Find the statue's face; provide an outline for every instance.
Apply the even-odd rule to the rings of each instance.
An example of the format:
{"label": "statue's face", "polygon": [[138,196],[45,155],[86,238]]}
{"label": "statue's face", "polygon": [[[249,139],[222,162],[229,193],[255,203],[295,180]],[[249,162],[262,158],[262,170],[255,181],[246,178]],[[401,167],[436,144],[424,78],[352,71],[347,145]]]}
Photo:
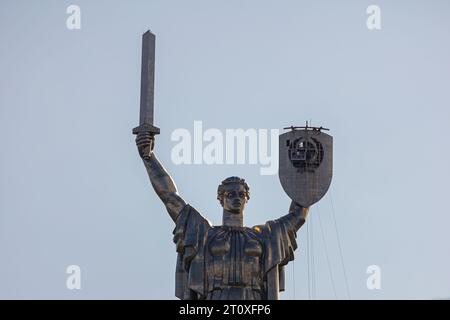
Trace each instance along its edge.
{"label": "statue's face", "polygon": [[235,214],[239,214],[243,213],[245,205],[247,201],[246,195],[246,191],[243,185],[238,183],[232,183],[225,186],[225,191],[223,197],[223,208],[228,211]]}

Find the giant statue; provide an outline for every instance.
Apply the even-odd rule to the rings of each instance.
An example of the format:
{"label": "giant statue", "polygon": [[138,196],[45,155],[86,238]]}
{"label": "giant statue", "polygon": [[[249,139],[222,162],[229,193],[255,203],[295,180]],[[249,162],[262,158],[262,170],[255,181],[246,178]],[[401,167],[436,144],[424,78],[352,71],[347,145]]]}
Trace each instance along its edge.
{"label": "giant statue", "polygon": [[286,214],[274,220],[252,227],[245,227],[243,221],[245,207],[250,198],[250,189],[245,179],[235,176],[224,179],[217,187],[217,199],[222,207],[222,225],[214,226],[181,196],[171,176],[160,162],[154,152],[155,136],[161,131],[153,125],[153,98],[155,37],[149,30],[143,37],[141,81],[141,98],[140,125],[133,129],[139,154],[142,159],[154,190],[161,200],[175,225],[173,236],[177,254],[176,277],[176,296],[181,299],[204,300],[276,300],[285,287],[284,267],[294,259],[294,252],[297,248],[296,235],[308,216],[309,206],[318,201],[326,193],[331,181],[332,155],[332,138],[321,131],[326,128],[302,127],[288,127],[289,131],[280,136],[279,177],[284,190],[292,200]]}

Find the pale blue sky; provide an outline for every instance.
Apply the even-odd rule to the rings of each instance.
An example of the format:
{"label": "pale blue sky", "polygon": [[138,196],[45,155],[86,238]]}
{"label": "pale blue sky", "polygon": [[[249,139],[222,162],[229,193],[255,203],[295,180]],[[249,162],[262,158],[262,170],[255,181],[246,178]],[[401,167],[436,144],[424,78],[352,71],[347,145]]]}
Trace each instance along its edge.
{"label": "pale blue sky", "polygon": [[[0,6],[0,149],[0,298],[118,298],[173,299],[176,254],[172,238],[173,223],[152,189],[134,145],[131,128],[138,125],[141,35],[150,27],[157,36],[155,123],[161,128],[155,151],[174,178],[182,196],[215,224],[221,223],[221,211],[215,195],[218,182],[231,175],[240,175],[248,181],[252,194],[245,216],[245,225],[259,224],[285,214],[290,203],[276,176],[261,176],[256,165],[174,165],[170,160],[171,132],[177,128],[193,129],[194,120],[201,120],[206,128],[248,128],[263,129],[278,128],[312,119],[314,124],[329,127],[334,138],[334,175],[330,193],[311,209],[316,277],[316,298],[334,298],[317,217],[321,217],[338,298],[346,298],[345,285],[332,217],[330,194],[333,198],[351,296],[362,299],[435,298],[450,297],[450,217],[447,206],[450,156],[448,138],[450,89],[449,1],[121,1],[1,1]],[[306,227],[300,230],[295,263],[287,266],[287,289],[282,299],[308,299],[307,281]],[[372,4],[381,6],[382,30],[370,32],[366,27],[366,7]],[[82,269],[82,290],[66,289],[66,266],[77,263]],[[71,31],[66,28],[66,7],[72,3],[81,6],[82,29]],[[382,290],[366,289],[366,267],[373,264],[380,265]]]}

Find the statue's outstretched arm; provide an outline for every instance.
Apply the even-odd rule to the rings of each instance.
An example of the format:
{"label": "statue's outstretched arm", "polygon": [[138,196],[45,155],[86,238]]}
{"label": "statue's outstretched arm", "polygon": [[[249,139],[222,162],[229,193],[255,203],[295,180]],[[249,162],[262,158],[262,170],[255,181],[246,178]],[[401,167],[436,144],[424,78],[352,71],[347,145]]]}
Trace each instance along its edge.
{"label": "statue's outstretched arm", "polygon": [[136,142],[139,153],[143,161],[152,185],[155,191],[166,207],[169,214],[173,221],[176,221],[177,216],[187,203],[179,196],[177,188],[171,177],[159,161],[153,152],[154,140],[154,136],[149,133],[139,133],[136,139]]}

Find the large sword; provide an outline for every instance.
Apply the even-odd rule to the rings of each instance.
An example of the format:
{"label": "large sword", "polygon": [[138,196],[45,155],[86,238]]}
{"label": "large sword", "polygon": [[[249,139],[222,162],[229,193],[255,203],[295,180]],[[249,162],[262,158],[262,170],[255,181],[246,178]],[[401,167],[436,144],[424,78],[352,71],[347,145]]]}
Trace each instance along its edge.
{"label": "large sword", "polygon": [[153,126],[154,116],[154,84],[155,62],[155,35],[149,30],[143,34],[142,41],[142,60],[141,69],[140,114],[139,126],[132,130],[133,134],[137,134],[141,132],[149,132],[154,135],[160,133],[160,128]]}

